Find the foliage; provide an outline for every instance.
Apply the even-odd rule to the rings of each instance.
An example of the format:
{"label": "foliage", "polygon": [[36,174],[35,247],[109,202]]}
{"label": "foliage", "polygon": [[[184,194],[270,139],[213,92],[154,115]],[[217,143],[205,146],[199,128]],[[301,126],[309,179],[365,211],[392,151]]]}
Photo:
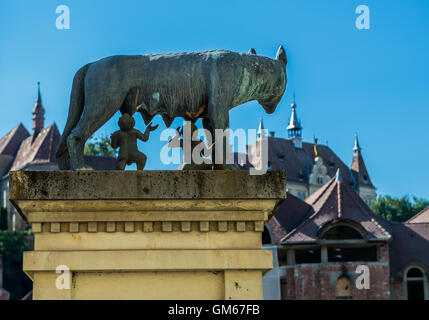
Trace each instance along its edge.
{"label": "foliage", "polygon": [[32,282],[25,274],[22,269],[23,267],[23,252],[30,250],[29,240],[30,234],[28,231],[24,232],[13,232],[8,230],[0,231],[0,254],[3,258],[3,286],[10,294],[10,299],[20,299],[32,289]]}
{"label": "foliage", "polygon": [[112,157],[116,156],[116,150],[111,147],[110,143],[110,139],[106,136],[102,136],[99,138],[95,138],[93,137],[89,139],[85,146],[84,151],[84,155],[108,156]]}
{"label": "foliage", "polygon": [[379,196],[376,200],[371,202],[371,209],[377,214],[389,221],[402,222],[406,221],[421,211],[425,208],[429,206],[429,201],[425,199],[421,198],[413,197],[411,201],[408,196],[404,196],[400,198],[391,197],[391,196],[386,195],[384,196]]}

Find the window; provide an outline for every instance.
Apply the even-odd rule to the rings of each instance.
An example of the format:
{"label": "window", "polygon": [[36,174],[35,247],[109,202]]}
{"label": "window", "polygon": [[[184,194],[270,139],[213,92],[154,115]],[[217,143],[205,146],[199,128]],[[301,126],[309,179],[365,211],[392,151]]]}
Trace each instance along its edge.
{"label": "window", "polygon": [[336,284],[336,299],[352,299],[352,295],[351,290],[352,286],[349,278],[345,276],[341,276],[337,279]]}
{"label": "window", "polygon": [[287,249],[285,249],[281,248],[277,250],[278,258],[278,260],[279,266],[283,266],[287,265]]}
{"label": "window", "polygon": [[317,178],[317,184],[318,184],[322,185],[323,183],[323,177],[319,176]]}
{"label": "window", "polygon": [[280,279],[280,288],[281,296],[281,300],[287,300],[287,284],[286,277],[285,279],[284,277]]}
{"label": "window", "polygon": [[408,300],[425,300],[425,284],[426,280],[423,271],[419,268],[413,267],[406,272],[405,280],[406,290],[406,296]]}
{"label": "window", "polygon": [[328,262],[354,262],[359,261],[366,262],[377,261],[377,246],[359,247],[335,246],[331,246],[333,247],[328,247]]}
{"label": "window", "polygon": [[355,229],[351,227],[343,225],[338,225],[340,226],[333,227],[329,229],[321,235],[322,240],[323,239],[330,240],[344,240],[359,239],[363,239],[363,238],[360,232],[359,232]]}
{"label": "window", "polygon": [[304,249],[296,249],[295,252],[295,260],[296,264],[313,263],[320,263],[321,261],[321,249],[319,248],[308,248]]}

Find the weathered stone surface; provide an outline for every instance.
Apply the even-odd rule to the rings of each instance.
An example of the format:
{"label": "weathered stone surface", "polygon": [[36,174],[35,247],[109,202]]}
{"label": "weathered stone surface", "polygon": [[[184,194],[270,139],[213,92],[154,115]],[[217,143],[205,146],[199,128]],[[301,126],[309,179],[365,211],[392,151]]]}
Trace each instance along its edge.
{"label": "weathered stone surface", "polygon": [[228,171],[223,171],[82,171],[19,171],[11,172],[10,179],[11,200],[61,200],[142,199],[286,199],[286,180],[284,172],[269,171],[264,175],[256,175],[252,176],[246,171]]}
{"label": "weathered stone surface", "polygon": [[[262,275],[273,267],[272,251],[262,249],[261,236],[266,221],[286,195],[284,172],[271,172],[262,176],[251,176],[246,171],[115,171],[103,172],[61,171],[53,172],[19,171],[11,173],[11,198],[16,208],[31,225],[34,233],[34,251],[24,253],[23,269],[33,281],[33,296],[34,300],[47,299],[262,299]],[[67,289],[56,288],[57,266],[66,266],[70,271],[68,278],[73,285]]]}

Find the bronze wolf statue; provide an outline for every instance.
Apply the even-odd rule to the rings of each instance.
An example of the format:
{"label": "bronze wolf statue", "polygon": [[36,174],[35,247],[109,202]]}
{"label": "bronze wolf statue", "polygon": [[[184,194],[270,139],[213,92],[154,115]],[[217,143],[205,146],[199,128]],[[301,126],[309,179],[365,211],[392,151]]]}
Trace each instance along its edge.
{"label": "bronze wolf statue", "polygon": [[79,70],[74,77],[67,121],[56,155],[60,169],[65,170],[91,169],[85,166],[83,154],[85,143],[89,137],[112,117],[118,110],[131,115],[139,111],[147,125],[157,113],[161,115],[168,128],[176,117],[182,117],[186,120],[202,119],[203,127],[211,132],[214,138],[215,129],[229,129],[229,110],[248,101],[257,100],[267,113],[274,112],[284,93],[287,81],[286,70],[287,59],[285,49],[280,45],[275,59],[260,56],[252,49],[247,53],[240,53],[223,50],[217,50],[201,52],[120,56],[111,56],[86,65]]}

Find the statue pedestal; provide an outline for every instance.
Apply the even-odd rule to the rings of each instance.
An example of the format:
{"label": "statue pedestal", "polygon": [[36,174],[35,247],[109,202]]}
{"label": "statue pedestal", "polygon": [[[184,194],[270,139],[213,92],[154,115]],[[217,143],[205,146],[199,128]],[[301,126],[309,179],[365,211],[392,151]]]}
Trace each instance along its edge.
{"label": "statue pedestal", "polygon": [[262,274],[272,268],[272,254],[270,250],[262,250],[261,234],[264,229],[264,223],[286,196],[285,177],[282,172],[270,172],[261,176],[251,176],[246,171],[52,171],[16,171],[10,175],[11,200],[23,217],[31,224],[34,235],[34,251],[24,253],[23,269],[33,281],[33,299],[262,299]]}

